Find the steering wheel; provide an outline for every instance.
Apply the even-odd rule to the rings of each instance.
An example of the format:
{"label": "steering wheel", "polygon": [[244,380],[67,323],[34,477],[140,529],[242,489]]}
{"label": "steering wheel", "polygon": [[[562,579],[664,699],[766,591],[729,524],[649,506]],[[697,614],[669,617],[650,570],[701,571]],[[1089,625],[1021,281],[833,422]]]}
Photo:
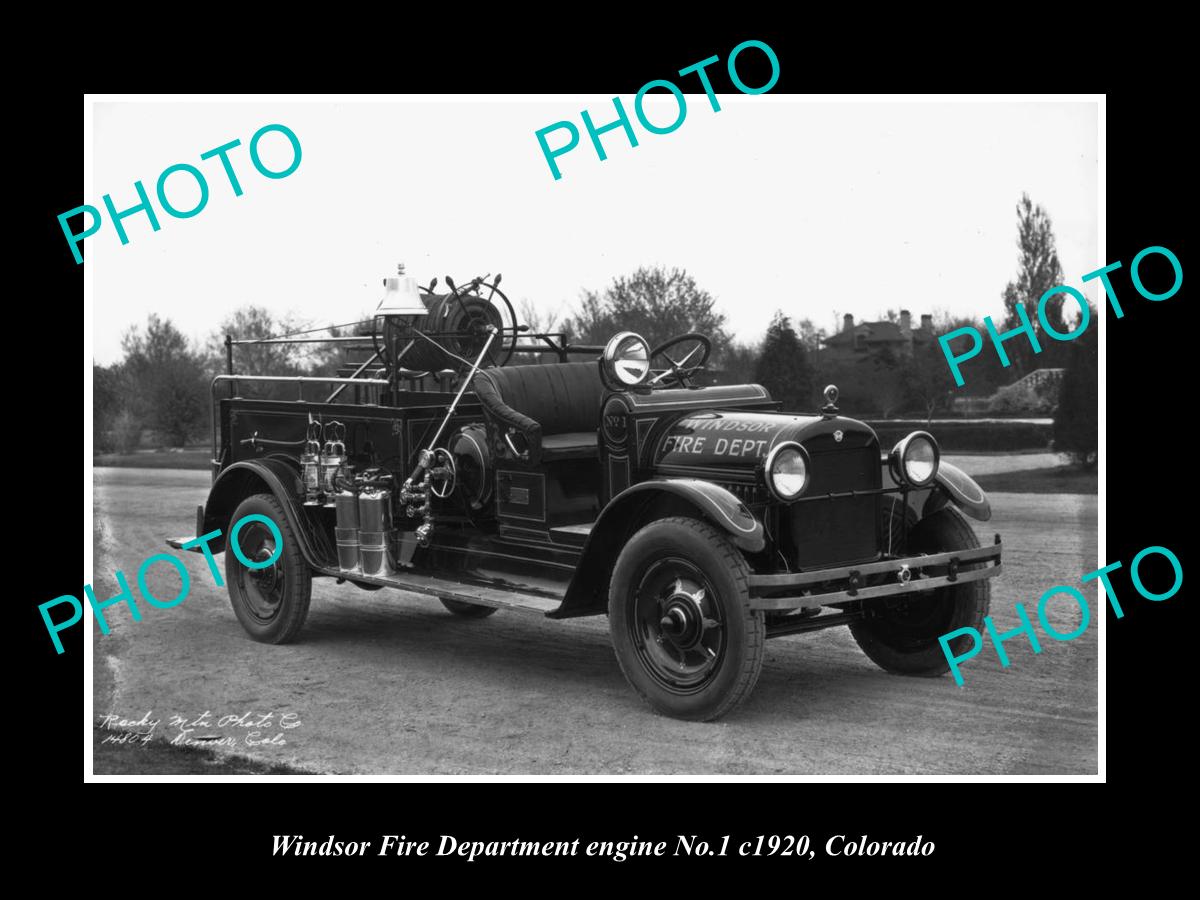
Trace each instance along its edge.
{"label": "steering wheel", "polygon": [[[648,380],[647,385],[661,387],[675,385],[691,387],[691,376],[704,367],[712,352],[712,343],[705,335],[698,333],[687,333],[666,341],[652,351],[650,359],[652,364],[655,358],[660,356],[670,363],[670,368],[664,369]],[[686,343],[697,344],[678,361],[666,352]],[[700,351],[699,359],[695,358]]]}

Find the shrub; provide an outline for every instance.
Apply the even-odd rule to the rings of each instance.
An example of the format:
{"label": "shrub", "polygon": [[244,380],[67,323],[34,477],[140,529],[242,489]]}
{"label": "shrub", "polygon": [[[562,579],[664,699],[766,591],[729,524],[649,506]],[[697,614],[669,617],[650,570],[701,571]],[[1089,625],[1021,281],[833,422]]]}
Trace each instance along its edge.
{"label": "shrub", "polygon": [[1091,328],[1072,345],[1072,351],[1063,380],[1059,409],[1054,422],[1054,449],[1069,456],[1074,463],[1081,466],[1094,465],[1098,457],[1098,352],[1095,334],[1097,329]]}
{"label": "shrub", "polygon": [[93,453],[102,453],[111,452],[113,448],[111,431],[114,419],[121,407],[120,365],[104,367],[93,364]]}
{"label": "shrub", "polygon": [[1048,385],[1035,386],[1026,380],[998,388],[990,403],[989,410],[993,413],[1016,413],[1048,415],[1053,414],[1057,406],[1054,388]]}
{"label": "shrub", "polygon": [[125,454],[134,452],[140,444],[142,430],[142,426],[133,413],[127,409],[123,409],[114,417],[108,443],[115,452]]}
{"label": "shrub", "polygon": [[[1052,425],[1023,422],[981,422],[963,420],[950,423],[936,423],[928,428],[943,452],[951,453],[967,451],[992,451],[1000,453],[1022,450],[1043,450],[1049,447],[1052,434]],[[881,448],[886,452],[900,439],[915,430],[927,430],[924,421],[901,421],[869,422],[879,437]]]}

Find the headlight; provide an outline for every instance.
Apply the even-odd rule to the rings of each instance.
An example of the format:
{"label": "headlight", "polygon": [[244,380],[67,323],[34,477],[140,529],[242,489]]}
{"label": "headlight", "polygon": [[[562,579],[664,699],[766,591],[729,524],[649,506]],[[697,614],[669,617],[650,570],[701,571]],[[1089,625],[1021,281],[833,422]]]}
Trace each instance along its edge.
{"label": "headlight", "polygon": [[934,438],[929,433],[917,431],[910,434],[897,443],[893,449],[889,460],[893,475],[896,479],[913,487],[925,487],[932,483],[937,473],[940,459],[940,451]]}
{"label": "headlight", "polygon": [[602,359],[602,366],[609,380],[615,385],[630,388],[638,386],[645,382],[650,373],[650,347],[643,337],[631,332],[623,332],[614,336],[605,347]]}
{"label": "headlight", "polygon": [[808,481],[809,460],[806,451],[796,442],[784,442],[772,449],[767,457],[765,465],[765,480],[770,491],[781,501],[788,502],[795,500],[806,488]]}

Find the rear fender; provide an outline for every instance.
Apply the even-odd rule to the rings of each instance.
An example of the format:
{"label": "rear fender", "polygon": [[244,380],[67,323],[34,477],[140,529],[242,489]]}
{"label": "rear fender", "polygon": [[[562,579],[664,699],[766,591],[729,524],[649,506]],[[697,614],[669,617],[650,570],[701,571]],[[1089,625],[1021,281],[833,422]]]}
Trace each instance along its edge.
{"label": "rear fender", "polygon": [[208,544],[212,553],[225,550],[227,532],[231,525],[231,518],[238,505],[248,496],[261,493],[270,493],[279,500],[292,531],[297,537],[301,551],[309,564],[315,566],[329,565],[329,561],[322,561],[315,550],[309,523],[300,506],[304,491],[298,467],[292,460],[268,457],[261,459],[236,462],[224,469],[213,484],[203,512],[203,534],[219,529],[222,535]]}

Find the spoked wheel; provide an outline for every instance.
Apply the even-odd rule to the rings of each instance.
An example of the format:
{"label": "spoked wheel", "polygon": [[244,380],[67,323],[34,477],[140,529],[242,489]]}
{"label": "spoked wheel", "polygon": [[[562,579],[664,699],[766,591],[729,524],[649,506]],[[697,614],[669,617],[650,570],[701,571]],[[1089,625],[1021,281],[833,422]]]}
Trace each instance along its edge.
{"label": "spoked wheel", "polygon": [[311,572],[299,548],[297,540],[278,502],[272,495],[260,494],[244,499],[231,517],[227,534],[232,541],[232,527],[245,517],[255,515],[272,520],[279,536],[261,518],[245,522],[238,531],[236,538],[241,554],[251,565],[244,564],[230,545],[225,550],[226,577],[232,607],[239,621],[254,640],[270,643],[286,643],[295,639],[306,618],[311,597]]}
{"label": "spoked wheel", "polygon": [[505,294],[497,285],[498,279],[493,282],[481,282],[476,289],[463,290],[443,296],[431,311],[429,326],[440,334],[445,346],[459,356],[472,362],[484,348],[488,337],[487,326],[497,328],[497,335],[484,359],[483,367],[498,367],[508,364],[515,350],[519,328],[513,306]]}
{"label": "spoked wheel", "polygon": [[519,327],[513,306],[505,294],[498,287],[500,279],[498,275],[493,282],[482,282],[479,289],[481,295],[496,308],[500,316],[499,333],[493,345],[493,365],[504,366],[510,361],[516,347]]}
{"label": "spoked wheel", "polygon": [[629,624],[635,648],[643,667],[667,690],[685,695],[702,688],[711,676],[723,649],[725,627],[719,606],[713,599],[714,590],[698,567],[684,559],[669,557],[652,564],[642,577],[633,597],[634,609]]}
{"label": "spoked wheel", "polygon": [[[864,618],[850,626],[851,633],[868,657],[885,670],[901,674],[935,676],[948,672],[949,664],[938,638],[947,633],[967,626],[981,632],[990,604],[990,583],[984,579],[872,602],[865,611]],[[933,553],[976,548],[980,545],[971,526],[956,509],[947,507],[919,521],[909,533],[909,553]],[[966,651],[970,636],[961,634],[949,643],[956,656]],[[959,571],[968,571],[985,564],[977,563],[962,566]]]}
{"label": "spoked wheel", "polygon": [[[483,281],[455,288],[444,294],[425,294],[422,299],[428,310],[408,332],[408,326],[386,325],[384,330],[395,329],[394,337],[385,339],[383,360],[387,366],[401,365],[412,372],[411,377],[419,377],[448,368],[460,370],[475,361],[486,345],[490,328],[496,329],[496,335],[482,361],[483,368],[506,365],[514,353],[520,330],[512,304],[498,286],[500,275],[492,282]],[[403,349],[396,349],[394,360],[386,348],[403,342]]]}
{"label": "spoked wheel", "polygon": [[715,527],[695,519],[679,517],[661,520],[643,528],[627,543],[614,568],[609,599],[610,631],[618,661],[631,686],[656,710],[675,717],[693,720],[712,720],[732,710],[751,692],[761,670],[766,627],[761,613],[749,609],[749,569],[743,557]]}

